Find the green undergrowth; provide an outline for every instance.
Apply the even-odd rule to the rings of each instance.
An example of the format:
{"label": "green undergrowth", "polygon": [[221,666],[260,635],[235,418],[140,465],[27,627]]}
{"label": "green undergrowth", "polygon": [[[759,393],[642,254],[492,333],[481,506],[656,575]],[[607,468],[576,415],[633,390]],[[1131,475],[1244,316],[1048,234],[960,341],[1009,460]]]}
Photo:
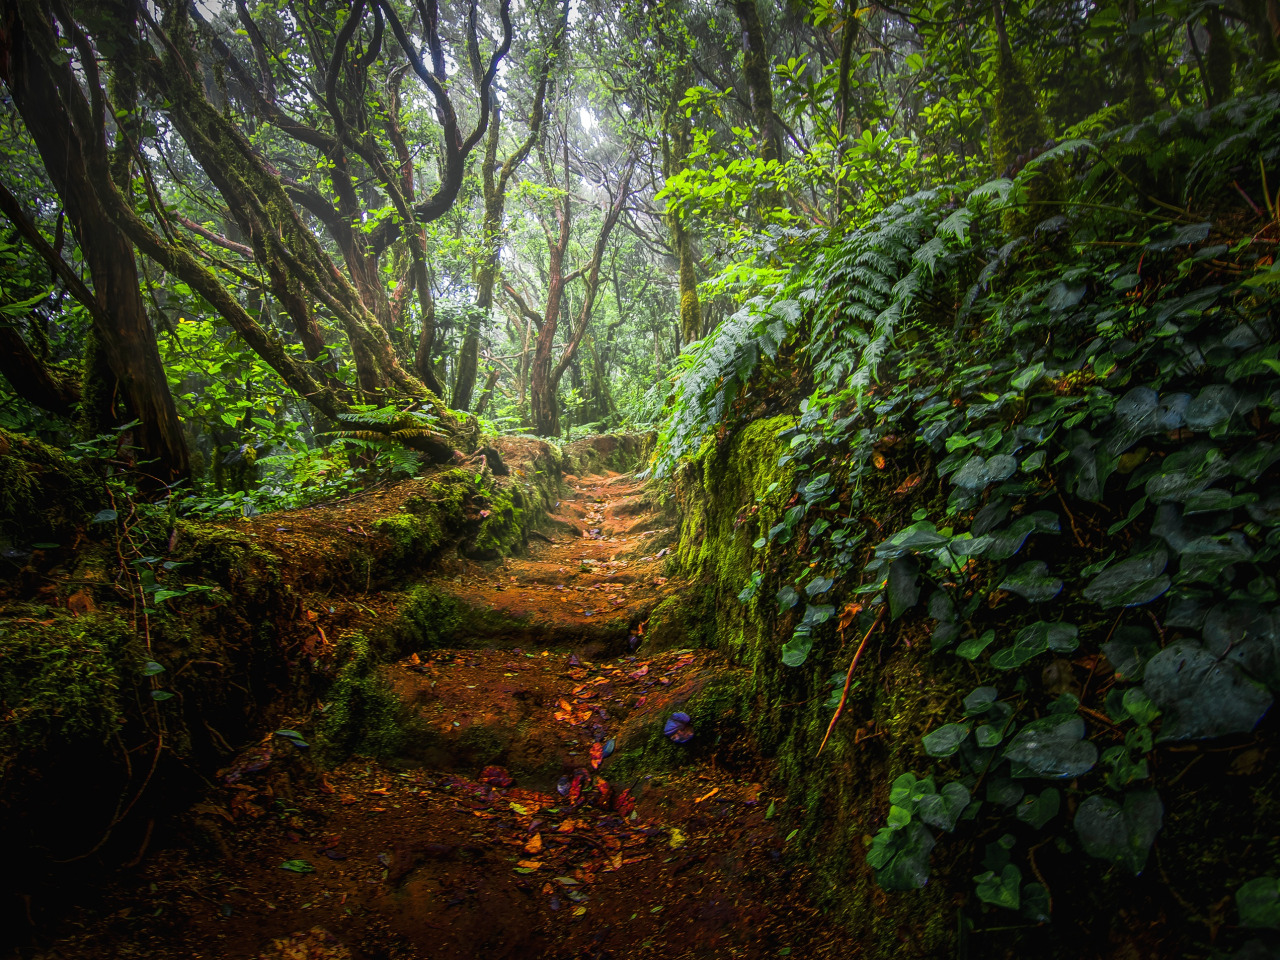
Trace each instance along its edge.
{"label": "green undergrowth", "polygon": [[[1279,274],[1275,265],[1280,177],[1280,97],[1269,93],[1057,145],[1008,180],[938,189],[909,198],[845,236],[796,236],[802,267],[696,347],[663,436],[658,472],[675,477],[686,506],[679,565],[705,586],[687,628],[713,622],[716,644],[754,671],[756,739],[770,753],[834,907],[859,927],[885,931],[866,945],[869,957],[1031,949],[1041,956],[1093,956],[1126,931],[1118,915],[1143,917],[1195,956],[1207,956],[1220,925],[1239,923],[1225,948],[1234,950],[1271,924],[1246,897],[1274,876],[1275,829],[1263,828],[1274,767],[1273,691],[1280,687],[1280,518],[1273,489],[1280,453]],[[818,755],[854,653],[866,638],[838,727]],[[1048,170],[1063,174],[1060,202],[1038,204],[1034,181]],[[1233,775],[1217,755],[1224,750],[1255,758]],[[1254,842],[1224,859],[1224,839],[1242,831]],[[1130,176],[1140,164],[1160,195],[1142,195]],[[1240,191],[1268,200],[1249,208]]]}

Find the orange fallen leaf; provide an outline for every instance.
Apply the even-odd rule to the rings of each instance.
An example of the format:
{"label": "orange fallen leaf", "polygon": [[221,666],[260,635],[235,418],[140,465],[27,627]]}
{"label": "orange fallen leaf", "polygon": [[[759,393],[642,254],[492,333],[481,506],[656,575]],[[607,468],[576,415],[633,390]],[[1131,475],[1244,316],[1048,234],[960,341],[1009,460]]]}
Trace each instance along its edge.
{"label": "orange fallen leaf", "polygon": [[539,869],[543,865],[541,861],[529,860],[519,860],[517,866],[528,869],[535,870]]}
{"label": "orange fallen leaf", "polygon": [[543,847],[543,841],[540,833],[536,833],[524,846],[525,853],[535,854],[541,851]]}
{"label": "orange fallen leaf", "polygon": [[602,762],[604,757],[603,753],[604,749],[603,744],[598,742],[591,745],[589,753],[590,757],[590,764],[592,769],[595,770],[599,768]]}
{"label": "orange fallen leaf", "polygon": [[918,473],[910,476],[893,491],[897,494],[903,494],[908,492],[913,489],[921,483],[923,478],[922,474]]}
{"label": "orange fallen leaf", "polygon": [[694,803],[700,803],[714,796],[719,792],[720,788],[718,786],[712,788],[709,792],[695,799]]}

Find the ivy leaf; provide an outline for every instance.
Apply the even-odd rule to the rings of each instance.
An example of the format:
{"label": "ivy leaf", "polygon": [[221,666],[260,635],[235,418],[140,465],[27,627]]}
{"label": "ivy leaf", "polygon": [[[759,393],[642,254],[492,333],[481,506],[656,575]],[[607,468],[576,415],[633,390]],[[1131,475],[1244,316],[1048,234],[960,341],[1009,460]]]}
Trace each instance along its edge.
{"label": "ivy leaf", "polygon": [[1017,460],[1011,456],[1002,454],[986,459],[979,455],[971,456],[952,477],[952,481],[956,486],[972,491],[979,491],[991,483],[1008,479],[1017,470]]}
{"label": "ivy leaf", "polygon": [[996,724],[981,724],[974,730],[975,744],[981,749],[988,749],[997,746],[1003,739],[1003,733],[1001,727]]}
{"label": "ivy leaf", "polygon": [[806,584],[805,590],[806,594],[811,597],[824,593],[830,590],[834,582],[832,578],[818,577]]}
{"label": "ivy leaf", "polygon": [[1271,876],[1261,876],[1249,881],[1240,887],[1235,895],[1241,926],[1257,928],[1280,928],[1280,881]]}
{"label": "ivy leaf", "polygon": [[1024,392],[1043,377],[1045,368],[1043,362],[1038,362],[1026,368],[1016,375],[1010,382],[1010,387],[1020,392]]}
{"label": "ivy leaf", "polygon": [[1045,886],[1037,882],[1025,884],[1022,891],[1022,914],[1028,919],[1035,923],[1041,924],[1050,922],[1050,899],[1048,890]]}
{"label": "ivy leaf", "polygon": [[1049,511],[1038,511],[1018,519],[1006,529],[989,533],[980,538],[986,544],[984,552],[989,559],[1000,560],[1009,559],[1019,551],[1032,533],[1041,532],[1057,533],[1061,531],[1057,515]]}
{"label": "ivy leaf", "polygon": [[1149,851],[1162,825],[1163,805],[1155,790],[1136,790],[1126,794],[1123,807],[1112,799],[1099,795],[1089,796],[1077,809],[1074,826],[1084,849],[1089,855],[1126,866],[1137,876],[1145,867]]}
{"label": "ivy leaf", "polygon": [[1078,629],[1075,625],[1062,622],[1054,623],[1039,621],[1024,628],[1016,635],[1013,646],[1001,650],[992,656],[991,664],[998,669],[1005,670],[1015,669],[1041,653],[1051,649],[1057,652],[1072,652],[1078,645]]}
{"label": "ivy leaf", "polygon": [[917,565],[909,558],[899,558],[890,565],[887,580],[887,593],[892,620],[896,620],[909,609],[915,606],[919,598],[920,590]]}
{"label": "ivy leaf", "polygon": [[1186,409],[1185,420],[1188,427],[1196,432],[1204,432],[1228,421],[1233,414],[1249,412],[1242,398],[1232,386],[1225,384],[1212,384],[1203,388]]}
{"label": "ivy leaf", "polygon": [[961,643],[956,650],[957,655],[967,660],[974,660],[995,640],[995,633],[993,629],[988,629],[981,636],[969,639]]}
{"label": "ivy leaf", "polygon": [[147,661],[142,668],[142,675],[148,677],[157,675],[164,672],[166,668],[156,661]]}
{"label": "ivy leaf", "polygon": [[797,629],[791,638],[782,646],[782,659],[785,666],[796,667],[803,665],[812,649],[813,643],[811,632],[806,629]]}
{"label": "ivy leaf", "polygon": [[1019,595],[1032,602],[1045,602],[1051,600],[1059,594],[1063,587],[1063,581],[1049,575],[1047,565],[1042,561],[1034,561],[1023,564],[1006,579],[999,584],[999,588]]}
{"label": "ivy leaf", "polygon": [[1036,829],[1041,829],[1059,813],[1061,806],[1061,794],[1056,788],[1050,787],[1038,795],[1027,795],[1015,809],[1015,814],[1018,819],[1031,825]]}
{"label": "ivy leaf", "polygon": [[1139,439],[1159,428],[1159,397],[1155,390],[1145,386],[1139,386],[1132,389],[1116,403],[1113,413],[1118,427],[1107,443],[1107,449],[1114,457],[1128,450]]}
{"label": "ivy leaf", "polygon": [[970,802],[971,793],[962,783],[952,782],[944,785],[938,793],[925,796],[920,801],[917,808],[917,814],[920,820],[928,825],[948,832],[953,830],[961,814]]}
{"label": "ivy leaf", "polygon": [[833,605],[823,605],[807,604],[801,623],[802,627],[811,628],[826,622],[834,615],[835,609]]}
{"label": "ivy leaf", "polygon": [[1092,769],[1098,758],[1097,747],[1084,739],[1085,725],[1082,719],[1074,714],[1055,714],[1031,721],[1018,731],[1004,751],[1004,756],[1012,762],[1012,772],[1015,777],[1038,776],[1046,778],[1068,778],[1082,775]]}
{"label": "ivy leaf", "polygon": [[1254,554],[1249,548],[1243,535],[1234,530],[1217,536],[1202,536],[1188,541],[1180,548],[1179,583],[1199,581],[1218,582],[1225,570],[1237,563],[1250,561]]}
{"label": "ivy leaf", "polygon": [[1145,555],[1129,559],[1109,567],[1093,579],[1083,591],[1084,597],[1106,608],[1121,606],[1126,607],[1136,606],[1151,602],[1168,590],[1172,580],[1162,573],[1167,565],[1168,555],[1161,549]]}
{"label": "ivy leaf", "polygon": [[984,902],[1014,910],[1020,907],[1021,873],[1017,867],[1011,864],[1006,864],[998,876],[993,870],[974,877],[977,897]]}
{"label": "ivy leaf", "polygon": [[927,754],[931,756],[941,758],[953,755],[970,733],[970,728],[967,724],[949,723],[933,731],[921,739],[922,744]]}
{"label": "ivy leaf", "polygon": [[1149,697],[1166,715],[1158,739],[1162,741],[1212,738],[1228,734],[1250,732],[1271,706],[1272,696],[1261,684],[1250,678],[1231,662],[1221,659],[1194,641],[1179,639],[1154,656],[1146,666],[1143,688]]}
{"label": "ivy leaf", "polygon": [[1141,687],[1135,687],[1124,691],[1122,700],[1124,711],[1139,725],[1150,725],[1160,714],[1159,710]]}
{"label": "ivy leaf", "polygon": [[932,523],[925,521],[920,521],[902,530],[877,546],[875,550],[875,557],[886,559],[894,559],[910,551],[919,551],[934,548],[949,542],[949,538],[940,534]]}
{"label": "ivy leaf", "polygon": [[1044,301],[1044,305],[1050,312],[1061,312],[1075,306],[1083,298],[1087,288],[1084,283],[1067,281],[1063,280],[1055,284],[1050,290]]}
{"label": "ivy leaf", "polygon": [[782,613],[798,604],[799,600],[799,595],[795,589],[788,584],[779,589],[776,594],[776,599],[778,603],[778,612]]}
{"label": "ivy leaf", "polygon": [[1115,639],[1103,644],[1101,649],[1115,668],[1118,678],[1135,681],[1142,679],[1146,664],[1160,649],[1154,638],[1145,631],[1138,633],[1123,630],[1117,632]]}
{"label": "ivy leaf", "polygon": [[896,778],[891,785],[889,798],[892,805],[907,806],[911,804],[913,796],[920,792],[917,785],[922,782],[911,772],[905,772]]}
{"label": "ivy leaf", "polygon": [[[893,831],[881,831],[875,839],[867,860],[876,868],[876,880],[881,888],[889,892],[918,889],[924,886],[929,877],[929,856],[936,842],[932,834],[920,822],[913,822],[904,828]],[[872,856],[880,851],[875,848],[878,842],[883,851],[873,863]],[[880,841],[883,834],[889,834],[885,841]]]}
{"label": "ivy leaf", "polygon": [[95,524],[100,523],[105,523],[114,522],[118,516],[118,511],[111,509],[105,509],[96,513],[90,522]]}
{"label": "ivy leaf", "polygon": [[998,689],[991,686],[983,686],[974,689],[965,698],[963,702],[966,714],[970,716],[975,716],[987,713],[998,698]]}
{"label": "ivy leaf", "polygon": [[1203,625],[1203,637],[1206,648],[1216,655],[1236,664],[1250,675],[1273,688],[1280,687],[1280,616],[1277,611],[1269,611],[1256,603],[1234,601],[1213,607],[1206,616]]}

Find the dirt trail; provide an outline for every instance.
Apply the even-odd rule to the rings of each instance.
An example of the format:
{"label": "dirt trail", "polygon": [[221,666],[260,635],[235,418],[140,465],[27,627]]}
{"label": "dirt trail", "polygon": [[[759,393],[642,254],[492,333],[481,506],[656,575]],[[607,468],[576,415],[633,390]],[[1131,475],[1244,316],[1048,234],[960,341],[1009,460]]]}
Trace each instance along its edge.
{"label": "dirt trail", "polygon": [[374,960],[378,958],[575,958],[849,956],[848,944],[804,899],[805,873],[788,849],[783,800],[762,786],[767,771],[699,743],[699,716],[672,722],[668,740],[684,742],[701,760],[671,774],[613,776],[618,762],[658,737],[685,700],[725,667],[703,652],[634,653],[628,642],[665,585],[661,559],[646,550],[657,521],[634,477],[613,475],[573,481],[574,494],[557,504],[553,533],[533,542],[528,556],[485,566],[457,561],[436,584],[473,608],[527,624],[523,637],[491,637],[491,646],[417,653],[387,669],[389,681],[419,722],[404,755],[380,763],[356,758],[322,774],[293,740],[275,734],[239,756],[200,803],[155,836],[141,864],[122,871],[93,908],[85,908],[43,957],[268,958],[275,960]]}
{"label": "dirt trail", "polygon": [[[671,548],[651,548],[661,530],[643,483],[631,475],[611,474],[580,479],[569,476],[571,491],[550,511],[550,532],[532,536],[528,556],[509,559],[500,565],[458,562],[443,569],[454,577],[442,579],[439,585],[471,608],[499,613],[497,622],[515,621],[516,631],[536,640],[546,637],[558,643],[593,640],[616,646],[642,621],[664,590],[668,579],[662,576],[663,560]],[[511,634],[512,622],[505,622],[502,635],[491,638],[500,642]]]}

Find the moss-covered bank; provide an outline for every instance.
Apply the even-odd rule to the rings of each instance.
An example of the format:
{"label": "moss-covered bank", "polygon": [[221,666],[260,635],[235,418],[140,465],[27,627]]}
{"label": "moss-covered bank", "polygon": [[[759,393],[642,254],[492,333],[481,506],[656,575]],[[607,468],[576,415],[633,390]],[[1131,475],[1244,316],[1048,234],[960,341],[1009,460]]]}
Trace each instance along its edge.
{"label": "moss-covered bank", "polygon": [[[563,455],[558,448],[532,441],[512,441],[503,474],[479,458],[343,502],[231,522],[175,521],[165,509],[117,500],[114,520],[93,515],[111,501],[103,483],[51,448],[8,434],[0,437],[0,533],[14,543],[0,593],[0,858],[7,866],[0,888],[0,927],[20,928],[60,902],[54,891],[92,876],[94,869],[133,858],[165,814],[201,788],[241,747],[274,728],[302,724],[318,701],[327,704],[322,722],[307,730],[333,751],[390,749],[399,732],[376,664],[395,654],[400,639],[386,611],[402,584],[419,579],[441,556],[455,551],[472,558],[498,558],[524,549],[531,525],[560,490]],[[419,611],[422,629],[447,630],[436,611]]]}
{"label": "moss-covered bank", "polygon": [[[708,440],[697,456],[684,464],[673,485],[682,521],[674,573],[690,585],[654,612],[647,635],[654,646],[698,645],[718,648],[742,673],[738,683],[716,687],[713,724],[731,713],[753,750],[774,760],[775,782],[786,798],[778,810],[798,828],[826,904],[859,935],[860,955],[871,958],[951,956],[956,932],[956,906],[943,879],[918,892],[888,897],[877,887],[863,849],[883,820],[889,782],[919,759],[919,740],[957,699],[961,679],[929,662],[927,644],[897,645],[863,659],[843,717],[819,759],[816,755],[835,707],[829,703],[834,680],[842,681],[857,638],[852,630],[838,642],[832,620],[804,666],[794,669],[783,664],[780,648],[795,628],[796,612],[779,613],[774,597],[779,585],[796,580],[795,560],[768,535],[793,502],[794,479],[790,467],[779,466],[793,418],[782,416],[752,422],[719,444]],[[661,769],[669,759],[659,743],[648,756],[623,759],[645,770]],[[935,862],[935,875],[945,879],[949,864]]]}

